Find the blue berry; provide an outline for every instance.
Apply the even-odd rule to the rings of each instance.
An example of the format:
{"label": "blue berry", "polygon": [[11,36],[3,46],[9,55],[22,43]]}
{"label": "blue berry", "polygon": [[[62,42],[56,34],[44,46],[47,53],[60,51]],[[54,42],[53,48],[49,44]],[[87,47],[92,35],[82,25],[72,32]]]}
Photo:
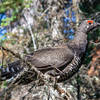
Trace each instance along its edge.
{"label": "blue berry", "polygon": [[0,33],[4,35],[6,32],[7,34],[7,30],[4,30],[0,32]]}
{"label": "blue berry", "polygon": [[1,20],[6,18],[6,14],[2,13],[1,15],[0,13],[0,22]]}
{"label": "blue berry", "polygon": [[2,27],[4,28],[0,28],[0,34],[4,34],[3,35],[8,32],[7,31],[6,27]]}
{"label": "blue berry", "polygon": [[66,30],[63,31],[65,35],[66,34],[69,32]]}
{"label": "blue berry", "polygon": [[76,23],[74,22],[76,22],[76,17],[75,16],[71,18],[72,22]]}
{"label": "blue berry", "polygon": [[65,23],[70,21],[70,18],[68,17],[64,17],[64,21]]}
{"label": "blue berry", "polygon": [[72,35],[71,34],[68,38],[72,40],[74,39],[74,36]]}
{"label": "blue berry", "polygon": [[75,12],[73,10],[71,14],[73,18],[74,16],[75,18]]}
{"label": "blue berry", "polygon": [[4,14],[2,18],[2,19],[6,19],[6,15]]}
{"label": "blue berry", "polygon": [[67,28],[71,25],[66,23],[65,23],[64,26],[66,28]]}
{"label": "blue berry", "polygon": [[74,30],[72,29],[69,30],[70,33],[74,33]]}
{"label": "blue berry", "polygon": [[[6,38],[6,36],[4,36],[6,32],[7,34],[7,30],[6,27],[2,27],[4,28],[0,28],[0,41],[3,40],[7,39]],[[1,15],[0,13],[0,26],[2,21],[2,20],[6,18],[6,14],[2,13]]]}

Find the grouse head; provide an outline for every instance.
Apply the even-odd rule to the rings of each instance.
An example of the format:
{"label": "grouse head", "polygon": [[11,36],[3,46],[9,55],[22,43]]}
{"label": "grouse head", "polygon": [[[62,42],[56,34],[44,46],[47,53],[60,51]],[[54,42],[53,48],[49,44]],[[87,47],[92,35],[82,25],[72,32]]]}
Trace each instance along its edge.
{"label": "grouse head", "polygon": [[100,26],[100,23],[96,22],[93,20],[86,20],[82,22],[80,26],[81,26],[81,28],[85,31],[83,32],[88,32],[93,29],[99,26]]}

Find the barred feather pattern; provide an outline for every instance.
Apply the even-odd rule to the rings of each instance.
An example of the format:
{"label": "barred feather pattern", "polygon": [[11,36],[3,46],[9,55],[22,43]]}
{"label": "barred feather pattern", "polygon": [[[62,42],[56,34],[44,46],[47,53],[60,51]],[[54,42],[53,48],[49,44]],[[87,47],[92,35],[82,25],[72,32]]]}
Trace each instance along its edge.
{"label": "barred feather pattern", "polygon": [[79,66],[81,62],[81,58],[78,56],[74,55],[74,58],[70,64],[68,65],[67,66],[63,71],[63,73],[59,74],[61,75],[56,77],[57,81],[57,82],[61,82],[68,79],[73,76],[77,71],[78,73],[78,71],[80,67],[81,66]]}
{"label": "barred feather pattern", "polygon": [[8,64],[8,66],[7,67],[1,66],[0,67],[0,81],[2,81],[8,79],[9,79],[16,76],[20,71],[22,71],[23,68],[21,67],[21,63],[18,59],[18,61],[16,61],[12,63]]}

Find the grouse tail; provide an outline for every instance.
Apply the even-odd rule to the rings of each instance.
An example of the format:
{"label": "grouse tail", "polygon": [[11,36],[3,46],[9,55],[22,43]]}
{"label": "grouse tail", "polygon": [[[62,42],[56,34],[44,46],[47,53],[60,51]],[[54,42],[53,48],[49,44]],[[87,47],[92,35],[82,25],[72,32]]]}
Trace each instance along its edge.
{"label": "grouse tail", "polygon": [[20,60],[18,60],[9,64],[8,65],[7,67],[1,66],[0,67],[0,81],[2,81],[15,77],[23,68],[22,69]]}

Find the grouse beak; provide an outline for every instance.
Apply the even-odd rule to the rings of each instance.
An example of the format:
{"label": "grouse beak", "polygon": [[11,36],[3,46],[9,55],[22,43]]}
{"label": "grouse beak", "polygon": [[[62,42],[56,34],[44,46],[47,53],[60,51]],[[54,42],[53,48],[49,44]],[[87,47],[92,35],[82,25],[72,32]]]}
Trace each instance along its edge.
{"label": "grouse beak", "polygon": [[100,26],[100,23],[96,23],[96,26]]}
{"label": "grouse beak", "polygon": [[100,23],[96,22],[93,27],[94,28],[99,27],[100,25]]}
{"label": "grouse beak", "polygon": [[89,30],[88,28],[88,31],[92,30],[100,26],[100,23],[96,22]]}

